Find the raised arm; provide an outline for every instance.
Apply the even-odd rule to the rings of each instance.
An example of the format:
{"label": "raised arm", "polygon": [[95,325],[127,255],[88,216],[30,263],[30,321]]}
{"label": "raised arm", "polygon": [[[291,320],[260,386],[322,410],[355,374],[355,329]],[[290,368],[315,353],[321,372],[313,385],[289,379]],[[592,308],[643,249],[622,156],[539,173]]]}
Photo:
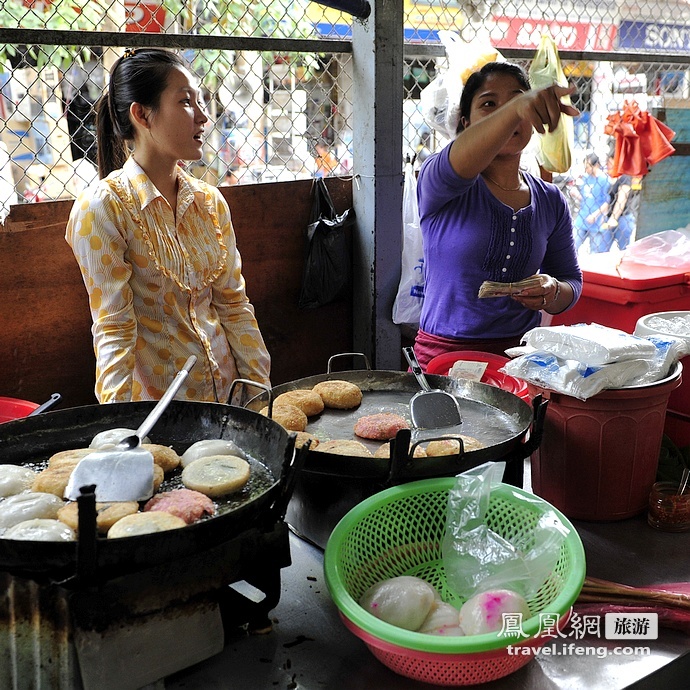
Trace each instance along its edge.
{"label": "raised arm", "polygon": [[451,148],[450,161],[453,168],[460,177],[467,179],[475,177],[487,167],[522,123],[527,123],[541,133],[555,129],[562,114],[574,116],[580,113],[577,109],[562,102],[560,99],[575,92],[575,87],[563,87],[554,85],[539,90],[519,91],[517,95],[504,104],[498,103],[492,92],[480,90],[473,98],[473,108],[477,109],[480,117],[471,123],[464,122],[465,129],[458,134]]}

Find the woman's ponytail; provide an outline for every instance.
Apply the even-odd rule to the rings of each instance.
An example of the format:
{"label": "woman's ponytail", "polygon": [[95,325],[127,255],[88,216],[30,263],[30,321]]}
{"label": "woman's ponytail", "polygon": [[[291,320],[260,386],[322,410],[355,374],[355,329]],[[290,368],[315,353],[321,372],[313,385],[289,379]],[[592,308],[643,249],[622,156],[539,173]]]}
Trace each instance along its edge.
{"label": "woman's ponytail", "polygon": [[121,168],[127,160],[128,154],[126,143],[115,131],[109,99],[109,89],[101,97],[96,105],[97,151],[99,178],[103,179],[114,170]]}

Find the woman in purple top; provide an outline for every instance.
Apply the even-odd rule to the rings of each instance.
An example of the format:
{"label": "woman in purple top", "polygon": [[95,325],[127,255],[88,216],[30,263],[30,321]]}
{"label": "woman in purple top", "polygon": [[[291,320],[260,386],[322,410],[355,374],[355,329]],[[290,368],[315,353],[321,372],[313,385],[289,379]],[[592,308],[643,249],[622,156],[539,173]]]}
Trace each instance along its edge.
{"label": "woman in purple top", "polygon": [[[533,126],[539,133],[556,127],[561,114],[578,115],[578,111],[560,100],[574,89],[556,86],[531,91],[526,74],[518,65],[492,61],[468,78],[461,97],[458,136],[449,146],[425,160],[418,177],[418,196],[425,265],[425,295],[415,350],[423,369],[432,357],[447,351],[472,349],[503,354],[505,349],[518,344],[526,331],[540,324],[541,310],[555,315],[573,305],[581,293],[582,277],[573,243],[572,223],[567,202],[558,187],[520,170],[520,154],[530,141]],[[479,300],[479,288],[484,280],[512,283],[537,275],[536,285],[511,296]]]}

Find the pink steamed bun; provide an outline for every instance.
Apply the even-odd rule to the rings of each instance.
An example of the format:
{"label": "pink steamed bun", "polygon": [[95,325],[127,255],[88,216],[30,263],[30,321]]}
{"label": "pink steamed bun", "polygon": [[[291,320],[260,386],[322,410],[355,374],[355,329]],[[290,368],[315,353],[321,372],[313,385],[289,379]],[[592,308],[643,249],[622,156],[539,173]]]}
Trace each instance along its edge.
{"label": "pink steamed bun", "polygon": [[460,609],[459,622],[466,635],[475,635],[500,631],[504,624],[503,614],[522,614],[523,621],[531,616],[526,600],[515,592],[505,589],[498,589],[478,593],[466,601]]}

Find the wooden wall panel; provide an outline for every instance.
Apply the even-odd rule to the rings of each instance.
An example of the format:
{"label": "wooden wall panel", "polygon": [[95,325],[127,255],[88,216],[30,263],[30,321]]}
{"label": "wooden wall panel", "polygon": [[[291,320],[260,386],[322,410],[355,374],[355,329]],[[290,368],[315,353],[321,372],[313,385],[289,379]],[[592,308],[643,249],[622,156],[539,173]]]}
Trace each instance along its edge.
{"label": "wooden wall panel", "polygon": [[[0,226],[0,326],[0,395],[42,402],[55,392],[63,394],[61,408],[94,403],[94,361],[87,296],[76,262],[63,236],[71,200],[14,206],[4,226]],[[274,385],[325,371],[329,356],[352,348],[352,306],[350,297],[315,310],[301,310],[297,307],[304,252],[304,233],[309,217],[311,201],[311,180],[220,188],[231,207],[248,293],[273,360],[272,381]],[[333,178],[327,182],[339,213],[352,205],[351,181]]]}

